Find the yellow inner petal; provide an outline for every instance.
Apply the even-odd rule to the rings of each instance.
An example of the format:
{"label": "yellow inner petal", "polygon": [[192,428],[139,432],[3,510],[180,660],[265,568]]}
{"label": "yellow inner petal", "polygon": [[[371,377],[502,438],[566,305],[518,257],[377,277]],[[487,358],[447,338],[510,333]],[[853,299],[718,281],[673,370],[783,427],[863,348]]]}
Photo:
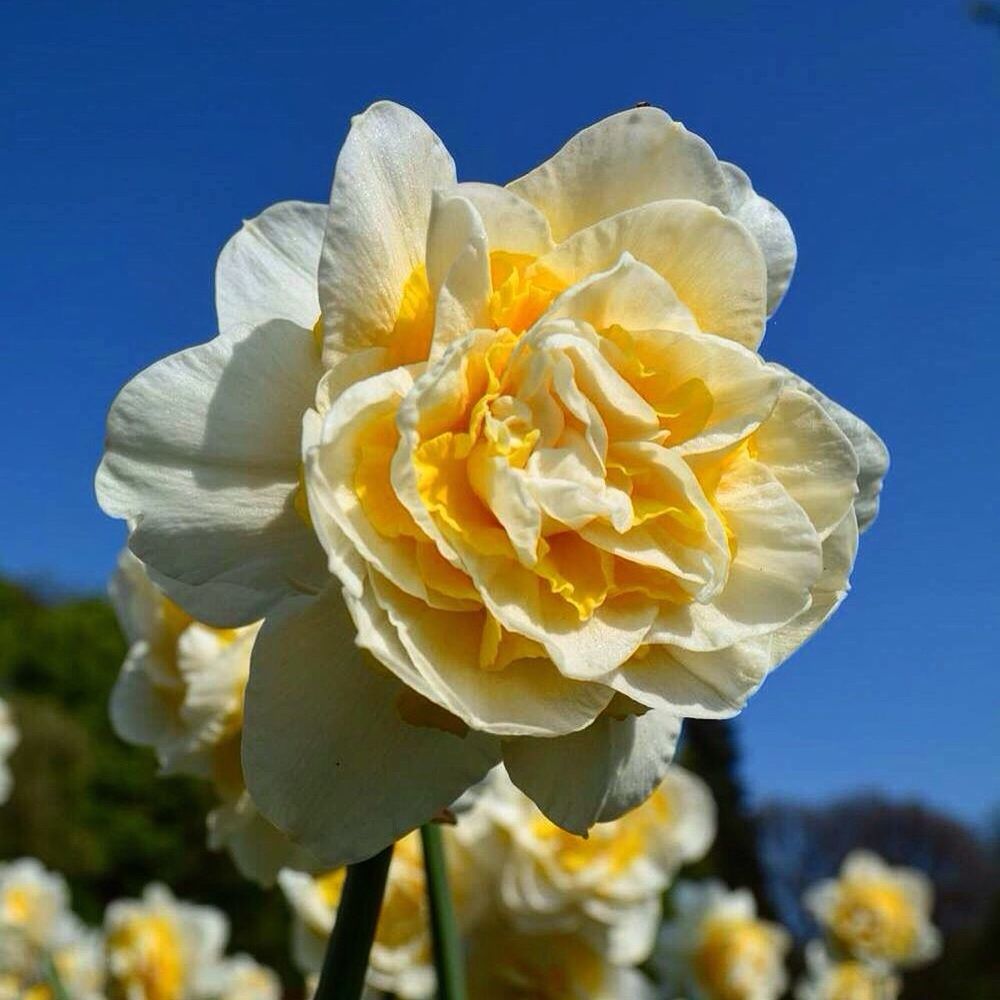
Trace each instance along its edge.
{"label": "yellow inner petal", "polygon": [[830,925],[834,936],[852,951],[856,949],[888,959],[904,959],[914,947],[917,934],[917,917],[913,905],[900,886],[890,881],[856,879],[842,883],[838,899],[830,918]]}
{"label": "yellow inner petal", "polygon": [[128,918],[109,937],[109,950],[123,952],[128,958],[127,972],[122,975],[120,982],[123,994],[131,996],[135,993],[147,1000],[180,1000],[184,993],[185,979],[184,959],[178,932],[173,922],[165,916],[157,914],[144,914]]}

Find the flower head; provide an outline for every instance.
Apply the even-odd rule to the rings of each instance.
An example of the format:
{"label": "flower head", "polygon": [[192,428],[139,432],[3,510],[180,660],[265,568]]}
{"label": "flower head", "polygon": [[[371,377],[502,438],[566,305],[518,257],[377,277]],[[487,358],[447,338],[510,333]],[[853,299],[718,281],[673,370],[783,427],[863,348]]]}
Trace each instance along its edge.
{"label": "flower head", "polygon": [[110,996],[126,1000],[187,1000],[204,995],[217,974],[217,969],[228,935],[228,922],[222,913],[214,908],[178,901],[165,886],[156,884],[146,887],[141,900],[118,900],[109,906],[105,915],[105,938],[108,962],[108,991]]}
{"label": "flower head", "polygon": [[616,821],[595,825],[586,839],[562,829],[547,819],[522,792],[498,775],[482,807],[492,812],[508,839],[499,876],[499,901],[509,923],[529,933],[556,931],[581,934],[616,964],[635,965],[647,959],[653,948],[661,914],[660,897],[681,865],[702,858],[715,835],[715,806],[707,789],[698,778],[678,767],[672,767],[661,784],[644,803]]}
{"label": "flower head", "polygon": [[64,878],[59,874],[47,871],[40,862],[33,858],[24,858],[0,864],[0,931],[4,936],[14,934],[23,937],[32,947],[48,948],[59,940],[64,933],[71,918],[69,907],[69,891]]}
{"label": "flower head", "polygon": [[821,942],[813,941],[806,948],[807,975],[796,987],[796,1000],[897,1000],[901,986],[899,978],[874,965],[853,958],[833,959]]}
{"label": "flower head", "polygon": [[851,956],[892,966],[907,967],[923,964],[935,958],[940,950],[940,935],[930,920],[933,898],[930,881],[923,874],[912,869],[890,867],[879,856],[867,851],[854,851],[845,859],[838,878],[822,881],[811,888],[805,895],[806,906],[826,932],[834,946]]}
{"label": "flower head", "polygon": [[664,972],[675,988],[694,1000],[777,1000],[787,984],[783,958],[790,945],[789,937],[780,927],[756,917],[756,908],[752,895],[746,890],[729,891],[720,882],[680,883],[674,894],[675,916],[664,926],[662,958]]}
{"label": "flower head", "polygon": [[244,873],[266,883],[273,880],[279,868],[290,863],[305,865],[310,860],[257,812],[246,791],[240,758],[244,692],[249,672],[251,651],[260,623],[235,629],[212,628],[194,620],[152,582],[146,568],[127,550],[122,553],[109,589],[120,623],[130,646],[111,696],[111,721],[118,735],[132,743],[153,748],[165,773],[183,773],[210,780],[221,802],[208,819],[211,846],[228,848]]}
{"label": "flower head", "polygon": [[656,108],[633,109],[584,130],[544,164],[507,186],[457,183],[454,164],[438,137],[411,111],[382,101],[354,120],[337,164],[329,208],[283,202],[250,223],[226,245],[216,275],[220,337],[155,364],[125,387],[112,408],[98,490],[104,508],[133,525],[129,543],[167,595],[199,621],[231,628],[266,619],[254,646],[244,741],[245,776],[254,801],[274,823],[332,866],[367,856],[426,820],[502,759],[512,779],[561,827],[580,833],[639,804],[663,778],[683,716],[725,717],[738,711],[767,674],[820,626],[845,595],[859,530],[872,519],[887,456],[868,426],[757,353],[766,320],[785,291],[796,255],[785,217],[702,141]]}

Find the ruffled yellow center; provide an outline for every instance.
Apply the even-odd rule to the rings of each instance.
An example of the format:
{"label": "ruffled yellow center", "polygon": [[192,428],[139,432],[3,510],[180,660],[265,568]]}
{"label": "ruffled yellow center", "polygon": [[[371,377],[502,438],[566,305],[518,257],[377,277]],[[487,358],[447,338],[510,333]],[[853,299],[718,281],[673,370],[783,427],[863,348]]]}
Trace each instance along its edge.
{"label": "ruffled yellow center", "polygon": [[508,329],[516,333],[525,331],[538,320],[564,286],[553,276],[540,267],[533,256],[493,250],[490,254],[490,268],[492,291],[488,306],[489,322],[493,329]]}
{"label": "ruffled yellow center", "polygon": [[895,961],[905,959],[913,949],[917,935],[917,916],[912,902],[899,884],[891,881],[851,879],[841,883],[837,899],[830,916],[830,927],[834,936],[847,950]]}
{"label": "ruffled yellow center", "polygon": [[763,922],[750,918],[718,916],[707,919],[702,927],[700,941],[692,957],[693,966],[699,983],[713,1000],[746,1000],[758,994],[761,982],[770,974],[775,962],[775,947],[772,934]]}
{"label": "ruffled yellow center", "polygon": [[532,823],[532,831],[539,840],[548,845],[553,859],[565,871],[574,874],[587,870],[594,871],[600,869],[613,873],[621,872],[643,854],[645,849],[645,839],[642,832],[637,826],[617,823],[597,825],[586,839],[569,833],[539,816]]}
{"label": "ruffled yellow center", "polygon": [[[604,372],[587,372],[572,356],[560,358],[509,333],[500,333],[488,345],[467,357],[450,401],[438,401],[422,423],[427,430],[414,450],[413,461],[420,500],[445,535],[480,556],[509,558],[532,570],[554,596],[569,605],[584,622],[609,600],[632,592],[657,600],[684,603],[693,599],[694,585],[667,568],[671,559],[627,558],[603,528],[621,536],[631,528],[642,529],[644,546],[699,547],[715,545],[706,535],[707,504],[690,495],[691,480],[666,465],[661,443],[667,436],[681,438],[698,432],[712,406],[702,383],[690,380],[680,390],[663,392],[655,407],[642,393],[623,384],[606,358],[595,357]],[[375,528],[390,538],[402,518],[402,505],[392,500],[393,485],[383,478],[380,485],[355,483],[360,498],[378,497],[379,503],[365,506]],[[528,523],[518,489],[538,497],[536,521]],[[592,521],[601,535],[574,530]],[[610,397],[611,390],[627,395],[624,401]],[[385,442],[394,452],[398,438]],[[623,352],[613,343],[614,359]],[[563,518],[559,505],[570,509]]]}
{"label": "ruffled yellow center", "polygon": [[125,960],[119,966],[124,970],[112,985],[115,995],[123,997],[141,996],[146,1000],[179,1000],[184,995],[185,979],[184,958],[177,926],[165,915],[149,914],[134,916],[124,921],[109,935],[108,946],[110,951],[119,953]]}
{"label": "ruffled yellow center", "polygon": [[27,927],[36,921],[41,914],[42,908],[42,901],[39,891],[31,886],[23,885],[11,885],[4,892],[2,898],[2,915],[3,923],[19,927]]}
{"label": "ruffled yellow center", "polygon": [[827,1000],[882,1000],[887,995],[882,987],[882,981],[874,971],[860,962],[849,961],[836,964],[830,972],[826,987],[827,991],[826,996]]}

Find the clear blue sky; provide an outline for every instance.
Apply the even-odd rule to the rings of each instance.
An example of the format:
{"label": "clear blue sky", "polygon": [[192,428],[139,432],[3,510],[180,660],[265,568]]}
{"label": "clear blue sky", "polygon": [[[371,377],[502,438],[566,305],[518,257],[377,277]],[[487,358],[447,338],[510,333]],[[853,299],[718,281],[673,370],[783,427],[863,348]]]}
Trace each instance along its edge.
{"label": "clear blue sky", "polygon": [[764,4],[611,0],[523,4],[243,3],[27,3],[6,7],[0,43],[0,234],[0,377],[3,389],[0,571],[77,590],[101,589],[122,538],[121,527],[100,515],[91,490],[106,408],[119,384],[154,358],[214,335],[212,278],[215,255],[240,220],[285,197],[323,200],[349,116],[380,96],[415,107],[447,141],[464,178],[504,181],[533,165],[580,126],[641,99],[663,106],[745,170],[791,219],[800,247],[799,273],[765,340],[765,353],[797,370],[869,420],[890,444],[894,461],[879,522],[863,541],[852,597],[822,635],[775,675],[743,715],[747,774],[755,798],[779,794],[816,798],[864,786],[923,797],[977,820],[1000,799],[1000,688],[998,552],[1000,357],[1000,31],[970,23],[960,0]]}

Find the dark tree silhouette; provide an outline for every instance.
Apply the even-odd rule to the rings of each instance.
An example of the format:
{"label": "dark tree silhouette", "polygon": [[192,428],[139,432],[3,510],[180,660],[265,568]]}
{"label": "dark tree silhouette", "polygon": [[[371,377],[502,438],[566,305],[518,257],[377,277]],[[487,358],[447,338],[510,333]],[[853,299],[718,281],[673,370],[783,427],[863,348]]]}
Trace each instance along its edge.
{"label": "dark tree silhouette", "polygon": [[680,756],[681,763],[691,769],[706,781],[715,799],[718,812],[718,832],[716,840],[703,867],[733,887],[746,887],[754,893],[761,915],[774,916],[758,848],[756,821],[748,806],[740,772],[740,754],[737,728],[735,721],[703,720],[686,720],[683,729],[683,741]]}

